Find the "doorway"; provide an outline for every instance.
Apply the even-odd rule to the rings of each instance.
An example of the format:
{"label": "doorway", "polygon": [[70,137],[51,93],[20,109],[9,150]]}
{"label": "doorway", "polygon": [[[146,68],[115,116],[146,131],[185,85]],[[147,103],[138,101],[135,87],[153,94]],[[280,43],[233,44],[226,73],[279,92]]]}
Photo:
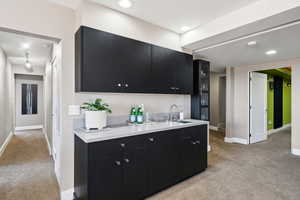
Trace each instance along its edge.
{"label": "doorway", "polygon": [[249,88],[250,97],[249,102],[249,142],[250,144],[259,142],[267,140],[269,135],[278,132],[282,131],[283,129],[290,128],[291,124],[291,93],[292,89],[291,80],[291,75],[292,71],[290,66],[285,68],[281,68],[251,72],[250,71]]}
{"label": "doorway", "polygon": [[44,85],[43,80],[43,76],[33,75],[15,74],[15,120],[16,124],[15,130],[17,131],[26,130],[43,129],[44,119],[44,97],[43,93],[44,93],[43,89]]}

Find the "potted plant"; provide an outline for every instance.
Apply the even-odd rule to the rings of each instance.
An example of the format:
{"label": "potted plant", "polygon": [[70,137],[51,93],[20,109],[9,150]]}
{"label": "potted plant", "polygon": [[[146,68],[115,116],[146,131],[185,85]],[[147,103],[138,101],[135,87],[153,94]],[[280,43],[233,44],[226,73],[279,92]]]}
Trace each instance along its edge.
{"label": "potted plant", "polygon": [[109,110],[109,105],[103,102],[102,99],[97,99],[94,101],[86,102],[80,107],[85,110],[85,123],[86,129],[103,129],[107,124],[107,113],[111,113],[112,112],[110,108]]}

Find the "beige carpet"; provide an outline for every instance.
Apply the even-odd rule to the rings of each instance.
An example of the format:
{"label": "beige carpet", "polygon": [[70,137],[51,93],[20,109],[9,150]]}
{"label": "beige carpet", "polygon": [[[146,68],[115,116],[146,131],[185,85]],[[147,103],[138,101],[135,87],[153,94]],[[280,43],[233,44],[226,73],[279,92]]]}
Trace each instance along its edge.
{"label": "beige carpet", "polygon": [[59,200],[59,191],[53,168],[53,162],[50,157],[48,151],[46,141],[41,131],[36,131],[16,132],[17,135],[13,137],[6,150],[0,159],[0,200]]}
{"label": "beige carpet", "polygon": [[[209,153],[209,168],[203,173],[173,187],[147,199],[150,200],[300,200],[300,158],[290,154],[290,130],[273,134],[266,142],[250,145],[228,144],[223,142],[225,136],[218,132],[211,132],[211,138],[212,152]],[[49,157],[45,141],[41,132],[31,131],[15,136],[0,160],[0,200],[55,200],[59,199],[58,186],[54,176],[52,162]]]}

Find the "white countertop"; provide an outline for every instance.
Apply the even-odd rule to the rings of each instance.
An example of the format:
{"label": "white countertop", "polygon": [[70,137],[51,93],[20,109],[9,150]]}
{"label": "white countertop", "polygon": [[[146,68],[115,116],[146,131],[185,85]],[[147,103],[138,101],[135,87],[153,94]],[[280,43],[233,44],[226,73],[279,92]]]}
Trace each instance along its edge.
{"label": "white countertop", "polygon": [[89,143],[107,140],[120,138],[139,135],[156,132],[175,129],[188,127],[202,125],[209,125],[207,121],[196,120],[192,119],[186,119],[183,121],[188,121],[192,123],[188,123],[168,122],[152,122],[140,125],[131,125],[119,127],[111,128],[106,128],[102,130],[100,130],[88,132],[82,129],[75,129],[74,131],[75,135],[76,135],[84,141],[84,142]]}

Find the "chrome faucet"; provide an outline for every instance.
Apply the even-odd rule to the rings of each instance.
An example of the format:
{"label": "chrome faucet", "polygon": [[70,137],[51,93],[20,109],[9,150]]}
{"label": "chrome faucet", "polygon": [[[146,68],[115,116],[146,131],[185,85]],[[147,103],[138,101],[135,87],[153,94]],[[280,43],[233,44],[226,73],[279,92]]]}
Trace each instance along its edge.
{"label": "chrome faucet", "polygon": [[169,115],[169,121],[174,122],[174,121],[178,121],[178,115],[177,117],[178,113],[178,106],[175,104],[174,104],[170,106]]}

